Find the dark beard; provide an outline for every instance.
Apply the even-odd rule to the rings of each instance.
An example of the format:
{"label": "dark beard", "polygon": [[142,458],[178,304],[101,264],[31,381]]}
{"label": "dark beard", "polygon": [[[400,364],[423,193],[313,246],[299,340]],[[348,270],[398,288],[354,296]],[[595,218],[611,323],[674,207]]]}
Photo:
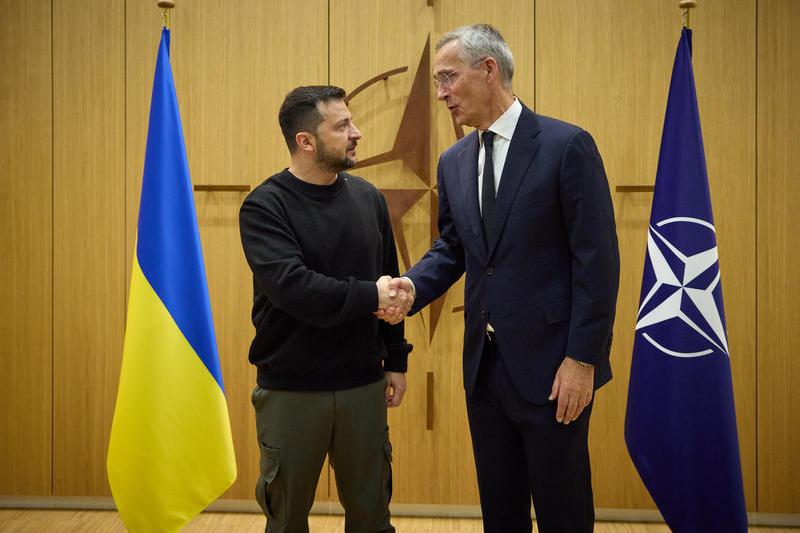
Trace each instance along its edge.
{"label": "dark beard", "polygon": [[346,154],[342,157],[336,155],[328,151],[324,144],[318,139],[318,150],[316,156],[316,160],[319,166],[327,170],[334,172],[338,172],[346,170],[355,166],[356,160],[346,155]]}

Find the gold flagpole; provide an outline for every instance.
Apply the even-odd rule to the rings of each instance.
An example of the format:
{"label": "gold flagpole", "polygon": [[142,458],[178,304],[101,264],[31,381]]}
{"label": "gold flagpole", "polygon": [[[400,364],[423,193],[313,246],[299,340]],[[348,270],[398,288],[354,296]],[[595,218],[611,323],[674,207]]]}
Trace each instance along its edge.
{"label": "gold flagpole", "polygon": [[175,2],[172,0],[158,0],[157,5],[162,10],[163,22],[163,27],[169,30],[170,29],[169,18],[170,10],[175,7]]}
{"label": "gold flagpole", "polygon": [[683,11],[683,27],[689,29],[690,29],[690,10],[697,7],[697,0],[682,0],[679,2],[679,6]]}

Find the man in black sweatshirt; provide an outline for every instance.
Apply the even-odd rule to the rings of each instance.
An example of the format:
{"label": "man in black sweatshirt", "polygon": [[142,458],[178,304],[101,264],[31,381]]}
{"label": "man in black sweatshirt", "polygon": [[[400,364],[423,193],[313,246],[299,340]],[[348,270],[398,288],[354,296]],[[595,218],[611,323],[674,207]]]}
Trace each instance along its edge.
{"label": "man in black sweatshirt", "polygon": [[405,342],[403,323],[390,324],[378,320],[373,313],[393,305],[408,310],[414,298],[402,290],[390,297],[388,281],[398,275],[396,251],[386,203],[379,191],[365,180],[343,172],[355,164],[355,148],[361,136],[344,102],[345,92],[335,86],[298,87],[286,96],[278,118],[291,155],[291,166],[262,183],[245,199],[240,212],[240,229],[244,252],[254,276],[253,322],[256,329],[248,360],[257,367],[257,385],[252,395],[261,456],[256,498],[267,516],[267,533],[308,532],[307,520],[326,453],[335,471],[339,498],[345,509],[346,531],[367,533],[390,532],[391,452],[385,408],[399,406],[405,391],[406,362],[411,346]]}

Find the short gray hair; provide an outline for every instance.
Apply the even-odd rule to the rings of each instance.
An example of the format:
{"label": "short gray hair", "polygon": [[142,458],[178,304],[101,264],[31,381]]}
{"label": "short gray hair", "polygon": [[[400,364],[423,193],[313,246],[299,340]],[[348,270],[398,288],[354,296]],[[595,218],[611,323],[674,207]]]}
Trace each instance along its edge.
{"label": "short gray hair", "polygon": [[436,46],[436,52],[451,42],[458,42],[460,46],[459,58],[465,63],[471,65],[489,56],[495,59],[499,67],[502,82],[506,88],[511,88],[514,68],[513,54],[500,33],[493,26],[486,24],[474,24],[460,27],[445,34],[438,42]]}

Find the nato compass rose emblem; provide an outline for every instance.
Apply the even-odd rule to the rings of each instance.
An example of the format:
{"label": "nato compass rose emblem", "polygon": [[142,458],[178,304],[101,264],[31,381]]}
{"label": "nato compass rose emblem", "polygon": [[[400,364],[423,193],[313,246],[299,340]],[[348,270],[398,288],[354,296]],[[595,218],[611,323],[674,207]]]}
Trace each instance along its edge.
{"label": "nato compass rose emblem", "polygon": [[637,316],[636,331],[655,348],[666,355],[683,358],[706,356],[717,350],[729,356],[722,305],[719,264],[714,225],[701,219],[686,217],[674,217],[659,222],[649,227],[645,276],[642,292],[647,294],[643,297]]}

